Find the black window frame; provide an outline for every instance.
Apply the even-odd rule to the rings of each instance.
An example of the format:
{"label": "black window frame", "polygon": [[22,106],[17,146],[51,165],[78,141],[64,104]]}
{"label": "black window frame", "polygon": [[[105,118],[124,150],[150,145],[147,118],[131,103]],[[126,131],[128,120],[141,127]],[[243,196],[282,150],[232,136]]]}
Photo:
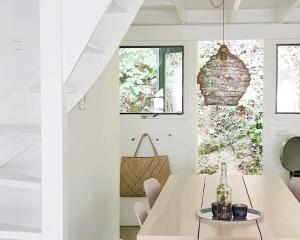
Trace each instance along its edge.
{"label": "black window frame", "polygon": [[[172,113],[164,112],[160,112],[142,113],[140,113],[120,112],[120,115],[156,115],[154,116],[161,115],[184,115],[185,112],[183,111],[185,110],[184,103],[185,103],[184,98],[185,85],[184,76],[185,67],[184,60],[185,56],[184,51],[184,45],[144,45],[140,46],[134,45],[136,46],[125,45],[121,45],[123,46],[119,46],[119,49],[124,48],[181,48],[182,50],[182,111],[180,112]],[[160,78],[159,80],[159,84],[161,84],[160,82]],[[165,88],[163,88],[164,90],[165,92]],[[164,96],[165,98],[165,94],[164,92]],[[161,67],[160,65],[159,68]]]}
{"label": "black window frame", "polygon": [[282,46],[299,46],[300,48],[300,43],[278,43],[280,44],[276,44],[276,83],[275,102],[275,114],[279,114],[277,115],[284,114],[300,114],[300,110],[299,112],[278,112],[278,81],[278,70],[279,72],[278,65],[278,48]]}

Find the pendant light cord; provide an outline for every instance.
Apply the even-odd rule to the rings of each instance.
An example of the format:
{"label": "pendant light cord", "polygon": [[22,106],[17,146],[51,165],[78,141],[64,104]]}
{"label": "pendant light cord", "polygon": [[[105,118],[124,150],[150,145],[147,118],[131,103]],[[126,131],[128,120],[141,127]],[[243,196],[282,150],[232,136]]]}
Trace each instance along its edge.
{"label": "pendant light cord", "polygon": [[224,45],[225,33],[225,13],[224,15],[225,11],[225,0],[222,1],[223,9],[223,43]]}
{"label": "pendant light cord", "polygon": [[222,25],[223,23],[222,27],[223,31],[222,36],[223,40],[223,44],[224,44],[225,38],[225,0],[223,0],[218,4],[216,4],[212,1],[214,0],[210,0],[211,4],[214,8],[220,8],[222,5],[223,14],[222,18],[223,20]]}

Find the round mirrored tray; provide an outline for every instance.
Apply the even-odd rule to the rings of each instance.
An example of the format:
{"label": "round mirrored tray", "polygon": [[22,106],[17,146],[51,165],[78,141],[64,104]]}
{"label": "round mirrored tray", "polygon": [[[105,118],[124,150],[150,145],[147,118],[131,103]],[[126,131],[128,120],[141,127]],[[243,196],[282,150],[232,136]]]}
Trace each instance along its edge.
{"label": "round mirrored tray", "polygon": [[263,213],[257,210],[252,209],[248,209],[247,216],[246,218],[242,219],[237,218],[233,218],[229,220],[220,220],[213,216],[211,208],[204,208],[206,209],[198,210],[196,213],[197,216],[204,220],[220,223],[246,223],[250,221],[252,221],[259,220],[263,218]]}

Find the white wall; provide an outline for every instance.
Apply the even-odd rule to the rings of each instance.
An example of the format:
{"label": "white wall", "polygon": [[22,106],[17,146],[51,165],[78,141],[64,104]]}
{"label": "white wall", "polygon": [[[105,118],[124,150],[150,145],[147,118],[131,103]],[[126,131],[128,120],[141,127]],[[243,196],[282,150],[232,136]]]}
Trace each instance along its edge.
{"label": "white wall", "polygon": [[[196,93],[199,86],[196,83],[196,77],[198,72],[197,51],[198,41],[203,40],[215,40],[221,38],[221,30],[219,25],[203,25],[199,26],[135,26],[130,29],[123,43],[125,45],[175,45],[184,44],[185,48],[185,109],[188,109],[182,117],[159,116],[154,119],[148,119],[144,120],[137,116],[120,116],[121,130],[120,140],[121,146],[120,150],[121,155],[132,155],[136,146],[138,137],[145,132],[149,132],[154,138],[159,138],[159,142],[155,142],[159,153],[169,155],[172,173],[193,173],[197,159],[197,119],[197,98]],[[283,140],[288,136],[300,134],[299,116],[284,115],[279,117],[274,114],[275,104],[276,59],[275,42],[296,42],[300,37],[300,25],[269,24],[253,25],[250,24],[246,25],[229,25],[225,27],[226,39],[265,39],[264,113],[264,151],[263,155],[264,171],[266,173],[278,174],[287,180],[288,174],[280,165],[279,157],[280,147]],[[121,198],[121,225],[137,225],[133,210],[133,203],[139,199]],[[146,152],[145,147],[141,154],[149,154],[150,152]],[[135,141],[130,140],[135,137]],[[168,137],[169,132],[172,136]]]}
{"label": "white wall", "polygon": [[285,43],[300,43],[300,38],[298,39],[274,39],[265,41],[265,57],[264,76],[265,80],[264,85],[264,116],[263,120],[264,132],[263,144],[264,150],[263,154],[264,172],[269,174],[274,173],[278,174],[287,182],[289,178],[288,173],[281,165],[279,157],[282,144],[288,138],[295,136],[300,136],[300,118],[299,114],[275,114],[276,90],[276,44]]}
{"label": "white wall", "polygon": [[[159,45],[163,44],[172,45],[184,45],[184,115],[167,116],[159,115],[153,118],[150,114],[147,119],[141,119],[141,116],[137,115],[120,115],[120,124],[121,133],[120,146],[121,154],[127,156],[133,156],[140,137],[146,132],[150,134],[157,148],[159,154],[163,155],[168,154],[172,173],[194,173],[194,160],[197,155],[197,151],[194,144],[197,143],[197,135],[196,100],[197,82],[193,81],[196,74],[197,68],[195,64],[197,57],[196,46],[197,42],[171,42],[155,42],[154,45]],[[146,139],[140,150],[140,156],[148,155],[153,153],[149,143]],[[142,44],[147,45],[144,41]],[[130,140],[135,137],[134,141]]]}
{"label": "white wall", "polygon": [[119,123],[118,60],[118,56],[115,55],[86,97],[87,101],[87,108],[81,112],[77,107],[68,115],[68,140],[69,160],[67,165],[68,179],[67,197],[68,201],[69,239],[74,240],[83,240],[81,239],[97,240],[101,239],[114,240],[119,239],[119,165]]}
{"label": "white wall", "polygon": [[[174,116],[165,116],[159,115],[154,118],[150,115],[146,120],[137,115],[121,115],[120,120],[120,151],[122,156],[133,156],[140,137],[146,132],[150,134],[159,154],[169,156],[170,167],[173,174],[190,174],[194,173],[195,161],[197,154],[197,119],[196,98],[197,84],[193,77],[196,75],[197,67],[195,64],[197,57],[197,42],[170,41],[166,42],[157,41],[149,43],[144,41],[135,44],[138,45],[160,45],[164,44],[171,45],[184,45],[184,113],[182,116],[178,115]],[[130,225],[138,225],[133,210],[133,206],[136,201],[142,201],[147,204],[144,198],[121,198],[121,225],[127,226]],[[147,156],[153,154],[152,149],[146,138],[140,149],[139,156]],[[136,43],[128,42],[123,45],[131,45]],[[131,140],[134,137],[134,141]]]}
{"label": "white wall", "polygon": [[[1,31],[0,46],[0,50],[1,54],[0,59],[0,108],[1,112],[0,119],[0,124],[19,124],[26,125],[39,124],[40,118],[40,96],[36,94],[29,94],[29,86],[31,81],[35,81],[39,70],[39,0],[33,0],[23,1],[15,0],[2,0],[0,10],[0,27]],[[13,41],[22,41],[22,50],[13,50]]]}

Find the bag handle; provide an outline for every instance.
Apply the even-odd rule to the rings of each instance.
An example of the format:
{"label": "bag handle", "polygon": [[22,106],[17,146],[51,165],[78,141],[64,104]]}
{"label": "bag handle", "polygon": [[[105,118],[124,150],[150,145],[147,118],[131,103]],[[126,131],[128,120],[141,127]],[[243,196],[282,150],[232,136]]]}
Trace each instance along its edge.
{"label": "bag handle", "polygon": [[148,133],[144,133],[141,138],[136,149],[135,154],[134,152],[134,157],[136,157],[142,142],[144,138],[144,137],[148,137],[148,138],[153,149],[154,155],[157,156],[158,156],[157,150],[156,149],[151,139],[151,138]]}

